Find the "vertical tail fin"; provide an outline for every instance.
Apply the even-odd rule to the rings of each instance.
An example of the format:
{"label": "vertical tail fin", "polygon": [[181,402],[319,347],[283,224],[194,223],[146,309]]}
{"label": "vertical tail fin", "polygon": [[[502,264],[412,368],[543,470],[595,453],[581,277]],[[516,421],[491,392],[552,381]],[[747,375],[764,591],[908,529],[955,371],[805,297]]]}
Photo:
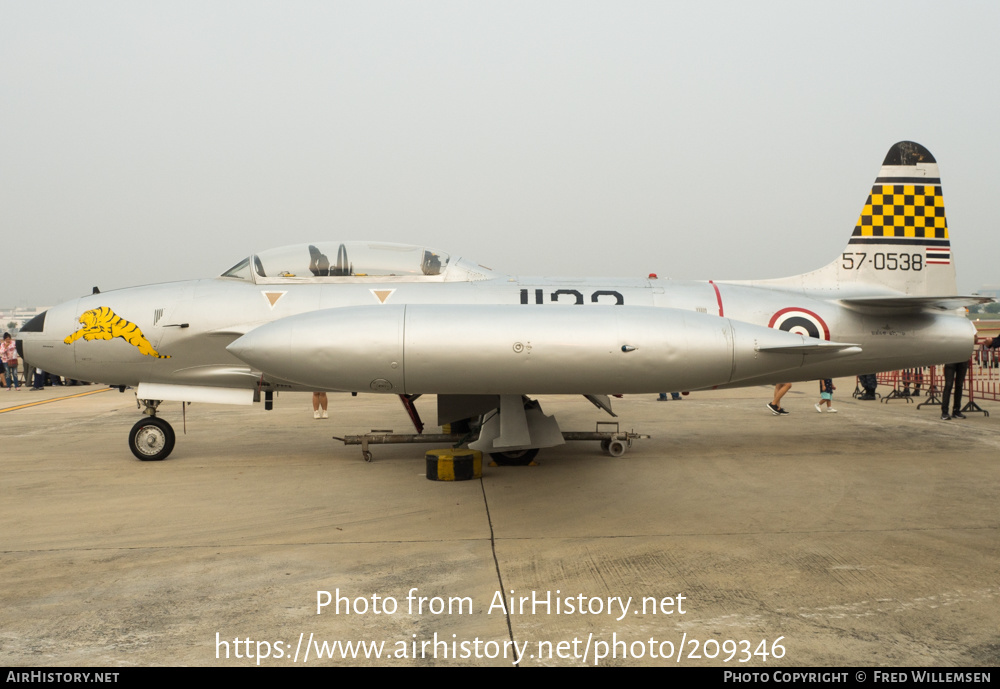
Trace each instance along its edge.
{"label": "vertical tail fin", "polygon": [[889,150],[858,220],[846,251],[839,262],[843,270],[857,274],[858,281],[881,284],[911,295],[952,295],[956,293],[955,276],[938,166],[934,157],[926,148],[914,142],[904,141],[896,144]]}
{"label": "vertical tail fin", "polygon": [[845,296],[901,293],[910,297],[947,296],[956,295],[956,282],[938,166],[934,157],[925,147],[914,142],[904,141],[891,146],[863,207],[845,251],[836,260],[824,267],[806,274],[764,282],[776,286],[795,286],[800,288],[821,290],[844,289]]}

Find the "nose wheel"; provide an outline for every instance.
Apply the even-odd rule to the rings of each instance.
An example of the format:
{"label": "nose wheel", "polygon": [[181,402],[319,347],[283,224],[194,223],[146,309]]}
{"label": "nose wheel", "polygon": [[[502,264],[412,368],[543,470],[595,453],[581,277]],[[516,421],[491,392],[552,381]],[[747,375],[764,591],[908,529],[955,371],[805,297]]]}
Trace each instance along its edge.
{"label": "nose wheel", "polygon": [[135,457],[143,461],[159,461],[165,459],[172,451],[175,441],[175,434],[170,424],[162,419],[155,417],[145,417],[135,424],[132,428],[129,435],[129,446]]}

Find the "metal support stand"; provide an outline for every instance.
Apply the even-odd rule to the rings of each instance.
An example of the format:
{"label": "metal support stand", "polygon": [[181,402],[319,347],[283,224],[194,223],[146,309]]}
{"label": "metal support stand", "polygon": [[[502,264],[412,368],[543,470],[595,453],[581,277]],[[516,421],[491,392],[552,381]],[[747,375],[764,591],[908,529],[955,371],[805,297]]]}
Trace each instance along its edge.
{"label": "metal support stand", "polygon": [[[367,462],[374,460],[369,446],[379,444],[399,444],[434,443],[449,444],[456,448],[466,444],[475,437],[475,433],[459,434],[396,434],[390,429],[373,429],[368,433],[360,435],[347,435],[343,437],[332,437],[348,445],[360,445],[363,459]],[[595,432],[562,432],[565,441],[599,441],[603,450],[616,457],[622,456],[635,440],[651,438],[646,434],[640,434],[633,431],[621,431],[618,422],[596,422]],[[602,426],[609,429],[602,431]]]}
{"label": "metal support stand", "polygon": [[983,413],[985,417],[989,417],[989,412],[986,410],[981,408],[977,403],[972,400],[970,400],[961,410],[962,413],[969,412],[976,412]]}
{"label": "metal support stand", "polygon": [[880,400],[884,403],[888,403],[887,402],[892,399],[905,399],[909,404],[913,402],[912,398],[908,395],[904,394],[898,389],[894,389],[887,395]]}
{"label": "metal support stand", "polygon": [[924,406],[933,406],[940,407],[942,402],[938,395],[938,391],[937,387],[934,383],[930,383],[927,395],[927,400],[917,405],[917,410]]}

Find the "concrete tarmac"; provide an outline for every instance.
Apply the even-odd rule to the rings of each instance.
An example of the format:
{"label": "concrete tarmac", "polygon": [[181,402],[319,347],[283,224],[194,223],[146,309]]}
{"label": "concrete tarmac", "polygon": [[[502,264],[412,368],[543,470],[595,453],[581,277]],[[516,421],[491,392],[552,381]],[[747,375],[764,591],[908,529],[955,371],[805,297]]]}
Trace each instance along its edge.
{"label": "concrete tarmac", "polygon": [[[839,413],[816,413],[817,383],[796,384],[783,402],[792,414],[776,418],[766,408],[771,388],[694,393],[680,401],[658,402],[654,394],[613,401],[623,428],[652,435],[618,459],[602,453],[597,443],[576,442],[542,451],[535,467],[484,467],[482,480],[436,483],[425,479],[423,453],[434,445],[373,446],[374,462],[362,462],[360,449],[330,439],[378,428],[411,431],[397,397],[330,395],[330,420],[313,420],[309,394],[280,393],[274,408],[190,405],[184,435],[180,404],[164,404],[160,412],[179,434],[173,456],[162,462],[137,462],[127,448],[127,433],[139,416],[133,394],[91,386],[0,393],[0,482],[0,653],[6,665],[63,666],[227,665],[512,666],[567,665],[709,665],[737,670],[800,666],[997,666],[1000,662],[1000,516],[1000,404],[984,404],[995,415],[941,422],[939,409],[852,400],[853,380],[843,380],[833,398]],[[609,417],[582,398],[540,397],[546,413],[558,415],[563,430],[589,430]],[[436,418],[433,396],[416,402],[427,423]]]}

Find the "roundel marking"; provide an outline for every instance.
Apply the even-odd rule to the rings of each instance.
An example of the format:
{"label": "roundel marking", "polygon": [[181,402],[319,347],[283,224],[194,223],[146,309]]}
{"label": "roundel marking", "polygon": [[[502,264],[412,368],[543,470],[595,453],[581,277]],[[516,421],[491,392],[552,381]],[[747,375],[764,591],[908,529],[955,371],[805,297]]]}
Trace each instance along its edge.
{"label": "roundel marking", "polygon": [[794,307],[789,307],[780,310],[773,315],[767,326],[793,333],[829,341],[831,339],[829,328],[823,319],[815,313],[806,309]]}

